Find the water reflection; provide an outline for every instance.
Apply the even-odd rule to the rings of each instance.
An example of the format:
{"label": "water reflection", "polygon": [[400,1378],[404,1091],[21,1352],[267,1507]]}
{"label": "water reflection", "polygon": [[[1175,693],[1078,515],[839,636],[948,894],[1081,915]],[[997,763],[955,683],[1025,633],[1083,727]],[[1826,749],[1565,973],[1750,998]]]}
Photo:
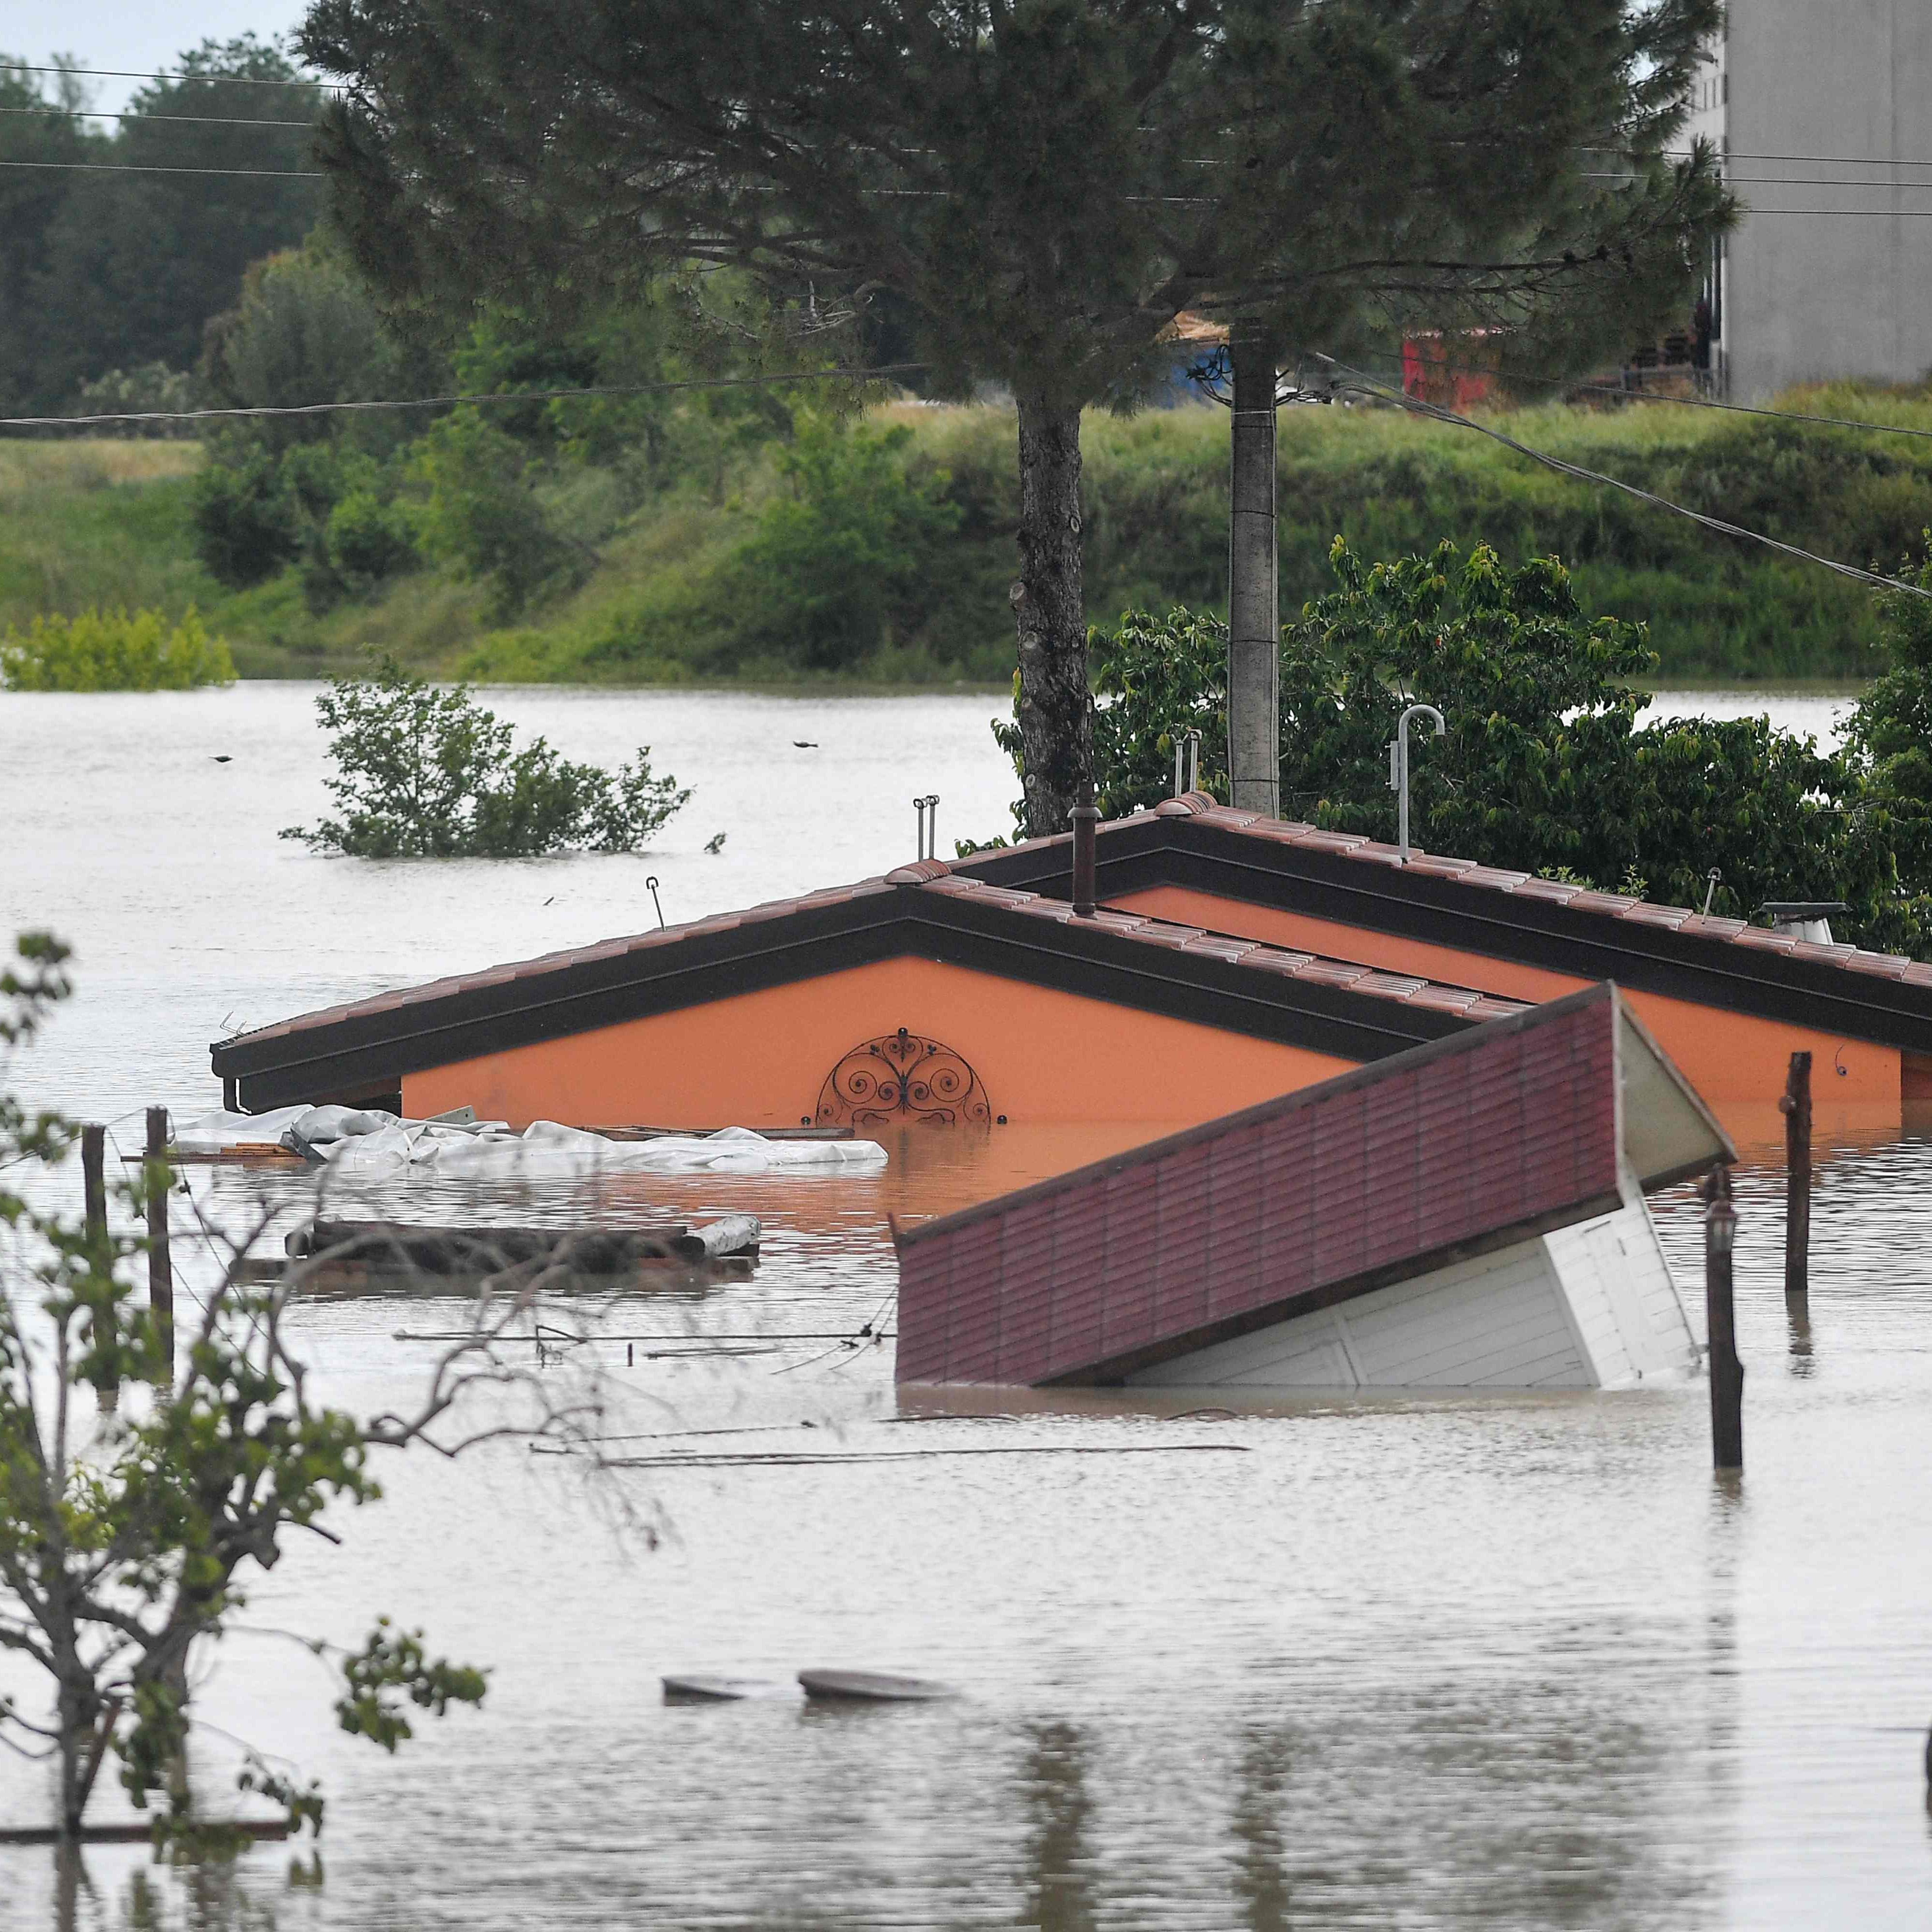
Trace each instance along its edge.
{"label": "water reflection", "polygon": [[1021,1771],[1021,1800],[1030,1820],[1030,1912],[1028,1921],[1042,1932],[1089,1932],[1096,1924],[1088,1826],[1092,1804],[1087,1790],[1086,1746],[1080,1730],[1070,1724],[1054,1722],[1031,1727]]}

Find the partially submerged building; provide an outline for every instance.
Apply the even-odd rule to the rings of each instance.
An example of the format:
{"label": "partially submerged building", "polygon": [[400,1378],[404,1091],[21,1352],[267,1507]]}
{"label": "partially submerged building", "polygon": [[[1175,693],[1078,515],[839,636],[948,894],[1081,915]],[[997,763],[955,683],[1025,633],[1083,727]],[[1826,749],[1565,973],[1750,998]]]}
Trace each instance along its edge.
{"label": "partially submerged building", "polygon": [[1095,915],[1074,915],[1069,838],[1044,839],[952,862],[926,859],[872,880],[378,995],[217,1042],[211,1054],[228,1106],[250,1111],[329,1101],[384,1106],[418,1118],[467,1105],[488,1119],[700,1128],[1060,1121],[1181,1123],[1205,1120],[1609,980],[1707,1100],[1770,1104],[1782,1090],[1792,1051],[1813,1052],[1820,1103],[1932,1098],[1932,966],[1428,854],[1402,866],[1392,846],[1230,809],[1193,793],[1097,830]]}
{"label": "partially submerged building", "polygon": [[[1096,897],[1107,907],[1312,952],[1393,975],[1416,975],[1527,1004],[1557,998],[1603,980],[1614,981],[1676,1064],[1708,1101],[1772,1102],[1783,1090],[1792,1051],[1813,1052],[1820,1100],[1898,1107],[1902,1099],[1932,1099],[1932,964],[1450,857],[1417,851],[1405,866],[1392,845],[1220,806],[1204,794],[1192,793],[1098,828]],[[1070,843],[1065,836],[982,854],[954,866],[956,874],[1020,890],[1066,891]]]}
{"label": "partially submerged building", "polygon": [[1210,1117],[1520,1010],[1519,1001],[1124,910],[1076,920],[1064,897],[989,883],[929,860],[858,884],[364,999],[217,1042],[211,1053],[227,1107],[250,1111],[331,1100],[382,1106],[418,1118],[464,1106],[519,1128],[538,1118],[581,1125],[778,1127],[1051,1121],[1189,1121]]}
{"label": "partially submerged building", "polygon": [[1246,1388],[1604,1388],[1686,1376],[1698,1354],[1643,1196],[1736,1157],[1725,1132],[1614,987],[1605,985],[1447,1038],[943,1218],[895,1231],[900,1262],[897,1376],[901,1383],[1083,1384]]}

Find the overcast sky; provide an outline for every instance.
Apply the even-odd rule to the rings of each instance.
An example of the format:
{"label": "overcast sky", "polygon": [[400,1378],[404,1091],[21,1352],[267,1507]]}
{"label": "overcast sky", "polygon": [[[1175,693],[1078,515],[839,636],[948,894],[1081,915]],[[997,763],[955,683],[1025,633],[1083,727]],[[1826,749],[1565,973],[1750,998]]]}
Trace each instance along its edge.
{"label": "overcast sky", "polygon": [[[0,7],[0,51],[32,63],[49,63],[50,55],[75,56],[77,64],[92,70],[167,70],[175,68],[182,52],[206,38],[228,39],[251,31],[264,38],[292,29],[307,11],[304,0],[193,0],[180,8],[149,0],[6,0]],[[110,110],[121,108],[140,80],[104,78],[95,85],[94,107]]]}

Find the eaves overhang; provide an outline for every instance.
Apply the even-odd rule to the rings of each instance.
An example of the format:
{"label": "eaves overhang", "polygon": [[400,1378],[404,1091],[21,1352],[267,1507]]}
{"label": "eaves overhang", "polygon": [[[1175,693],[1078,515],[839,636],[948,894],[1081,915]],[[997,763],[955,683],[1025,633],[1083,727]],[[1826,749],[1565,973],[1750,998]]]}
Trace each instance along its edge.
{"label": "eaves overhang", "polygon": [[214,1044],[210,1060],[234,1104],[247,1111],[394,1090],[406,1075],[898,957],[917,957],[1365,1063],[1460,1032],[1514,1005],[1383,974],[1297,977],[1322,963],[1272,948],[1137,919],[1076,920],[1050,901],[1025,909],[947,879],[876,882],[770,912],[734,916],[375,998]]}

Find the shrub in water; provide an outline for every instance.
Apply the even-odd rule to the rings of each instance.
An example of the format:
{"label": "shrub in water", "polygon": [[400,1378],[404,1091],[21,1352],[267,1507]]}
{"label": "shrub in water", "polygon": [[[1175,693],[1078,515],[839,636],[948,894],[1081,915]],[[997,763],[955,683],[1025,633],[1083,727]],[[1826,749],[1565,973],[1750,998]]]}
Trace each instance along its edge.
{"label": "shrub in water", "polygon": [[225,641],[208,637],[192,607],[178,624],[170,626],[160,611],[89,609],[71,617],[55,616],[36,619],[24,635],[10,626],[0,641],[0,686],[17,690],[80,692],[173,689],[232,682],[237,674]]}
{"label": "shrub in water", "polygon": [[530,857],[574,848],[618,853],[638,849],[680,808],[692,794],[651,773],[646,746],[615,773],[561,758],[541,736],[517,749],[512,727],[477,704],[466,686],[442,689],[410,676],[386,656],[372,678],[338,680],[316,701],[338,773],[327,782],[344,816],[282,832],[317,849],[366,857]]}

